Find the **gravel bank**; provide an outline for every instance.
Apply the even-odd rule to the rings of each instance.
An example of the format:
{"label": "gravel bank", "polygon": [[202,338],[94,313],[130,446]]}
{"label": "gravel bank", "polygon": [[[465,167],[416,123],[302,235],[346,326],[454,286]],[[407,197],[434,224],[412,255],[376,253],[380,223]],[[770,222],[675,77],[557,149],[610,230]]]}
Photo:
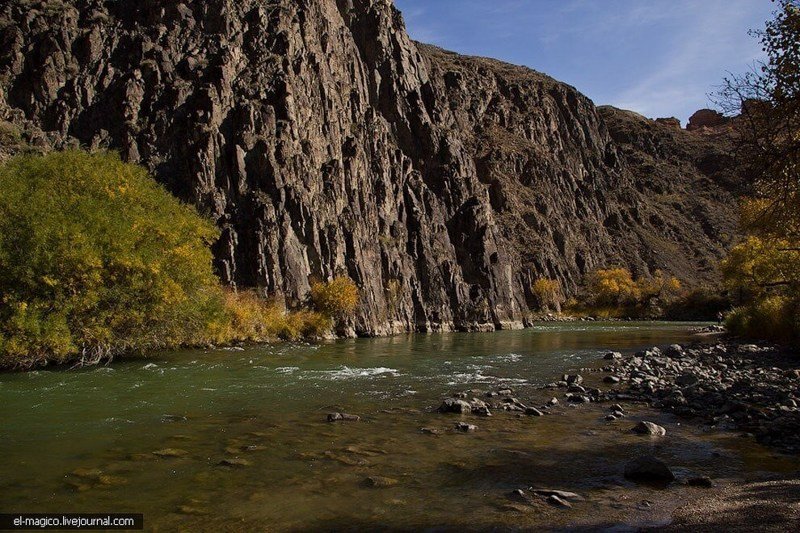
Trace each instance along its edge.
{"label": "gravel bank", "polygon": [[712,426],[739,430],[754,437],[761,443],[788,453],[800,453],[800,356],[774,345],[758,344],[742,344],[727,341],[689,346],[672,345],[663,350],[654,347],[629,357],[607,356],[611,364],[602,370],[609,373],[606,382],[619,381],[608,394],[609,399],[643,401],[681,416],[697,419]]}

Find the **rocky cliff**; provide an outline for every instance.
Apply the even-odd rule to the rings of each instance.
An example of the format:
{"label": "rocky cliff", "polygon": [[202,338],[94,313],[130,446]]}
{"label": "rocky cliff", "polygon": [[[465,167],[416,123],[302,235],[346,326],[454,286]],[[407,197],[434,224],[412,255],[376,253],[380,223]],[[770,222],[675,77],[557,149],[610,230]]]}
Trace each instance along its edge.
{"label": "rocky cliff", "polygon": [[386,0],[9,0],[0,7],[0,140],[8,154],[23,144],[52,150],[76,145],[117,150],[127,160],[146,165],[167,188],[216,220],[223,232],[215,248],[219,272],[227,282],[258,287],[293,306],[307,298],[311,281],[346,273],[363,289],[360,312],[346,328],[363,335],[409,330],[488,329],[522,326],[533,303],[529,284],[540,275],[559,279],[567,292],[574,292],[587,270],[622,263],[640,275],[661,268],[692,282],[714,280],[713,266],[734,232],[734,183],[724,168],[724,138],[690,133],[619,110],[599,108],[573,88],[531,70],[486,59],[465,57],[410,41],[399,12]]}

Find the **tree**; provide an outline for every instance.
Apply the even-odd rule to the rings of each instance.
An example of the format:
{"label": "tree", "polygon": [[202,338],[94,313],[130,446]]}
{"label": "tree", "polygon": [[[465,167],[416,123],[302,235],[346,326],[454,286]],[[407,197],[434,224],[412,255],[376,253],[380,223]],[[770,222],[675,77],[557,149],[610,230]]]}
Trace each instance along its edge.
{"label": "tree", "polygon": [[633,278],[629,270],[622,268],[596,270],[587,276],[587,288],[594,305],[603,306],[622,306],[635,305],[641,299],[641,292],[640,288]]}
{"label": "tree", "polygon": [[717,100],[725,113],[735,115],[738,170],[747,179],[751,196],[742,202],[742,226],[749,235],[745,241],[733,248],[721,267],[726,283],[745,305],[735,310],[727,322],[729,329],[735,333],[781,340],[800,340],[800,322],[797,315],[800,308],[800,186],[800,0],[778,0],[774,18],[766,23],[765,29],[751,32],[760,39],[768,60],[758,65],[747,74],[726,79]]}
{"label": "tree", "polygon": [[751,32],[761,43],[768,61],[755,65],[751,72],[725,79],[716,99],[724,113],[738,116],[735,121],[737,136],[737,162],[743,176],[747,177],[755,200],[748,207],[749,211],[744,221],[749,230],[763,234],[776,233],[781,237],[800,238],[800,0],[778,0],[774,19],[766,23],[765,29]]}
{"label": "tree", "polygon": [[640,278],[637,282],[643,303],[653,300],[674,300],[679,294],[682,287],[680,280],[675,277],[666,274],[660,270],[656,270],[654,274],[648,278]]}
{"label": "tree", "polygon": [[742,298],[753,299],[781,292],[797,292],[800,288],[800,250],[792,249],[789,241],[780,239],[765,239],[755,236],[749,236],[746,240],[733,248],[721,264],[721,270],[727,286],[735,294],[740,294]]}
{"label": "tree", "polygon": [[143,168],[122,162],[115,154],[69,151],[41,156],[17,156],[0,168],[0,363],[4,366],[30,366],[46,361],[64,362],[78,354],[84,363],[97,362],[121,352],[186,342],[222,313],[220,289],[212,268],[210,244],[217,236],[217,229],[189,206],[181,203],[153,180]]}

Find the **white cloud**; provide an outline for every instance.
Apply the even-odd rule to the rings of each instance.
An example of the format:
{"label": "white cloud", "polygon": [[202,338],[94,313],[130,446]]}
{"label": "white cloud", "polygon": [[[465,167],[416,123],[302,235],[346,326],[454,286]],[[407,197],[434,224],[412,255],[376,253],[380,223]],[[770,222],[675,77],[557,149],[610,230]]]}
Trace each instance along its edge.
{"label": "white cloud", "polygon": [[[706,0],[702,2],[683,1],[677,3],[675,15],[679,17],[679,30],[671,38],[672,51],[663,58],[653,63],[647,75],[635,85],[612,100],[612,105],[633,110],[648,116],[663,116],[678,108],[684,103],[693,102],[697,108],[708,105],[707,93],[714,90],[705,82],[709,69],[717,70],[719,65],[740,64],[744,66],[759,57],[756,43],[745,34],[743,29],[752,18],[754,2],[747,0]],[[725,72],[718,72],[720,81]]]}

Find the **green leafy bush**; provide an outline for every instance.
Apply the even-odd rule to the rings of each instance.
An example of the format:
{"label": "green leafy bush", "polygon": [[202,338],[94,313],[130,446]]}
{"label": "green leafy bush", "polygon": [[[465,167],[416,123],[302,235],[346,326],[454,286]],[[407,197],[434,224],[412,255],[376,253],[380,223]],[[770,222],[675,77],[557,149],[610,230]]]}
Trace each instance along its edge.
{"label": "green leafy bush", "polygon": [[213,272],[210,245],[218,236],[217,229],[189,206],[181,203],[153,180],[143,168],[122,162],[115,154],[69,151],[44,155],[17,156],[0,168],[0,368],[28,368],[47,363],[96,363],[119,354],[183,346],[323,337],[329,335],[334,319],[353,312],[358,301],[358,290],[349,278],[337,278],[326,284],[316,284],[312,295],[319,311],[301,310],[289,313],[253,291],[235,291],[223,288]]}
{"label": "green leafy bush", "polygon": [[217,238],[217,229],[190,207],[179,202],[137,166],[124,163],[115,154],[69,151],[40,156],[18,156],[0,169],[0,365],[26,367],[46,361],[63,362],[79,354],[82,362],[95,362],[121,352],[188,343],[202,335],[211,324],[225,320],[221,290],[212,270],[212,257],[208,245]]}

